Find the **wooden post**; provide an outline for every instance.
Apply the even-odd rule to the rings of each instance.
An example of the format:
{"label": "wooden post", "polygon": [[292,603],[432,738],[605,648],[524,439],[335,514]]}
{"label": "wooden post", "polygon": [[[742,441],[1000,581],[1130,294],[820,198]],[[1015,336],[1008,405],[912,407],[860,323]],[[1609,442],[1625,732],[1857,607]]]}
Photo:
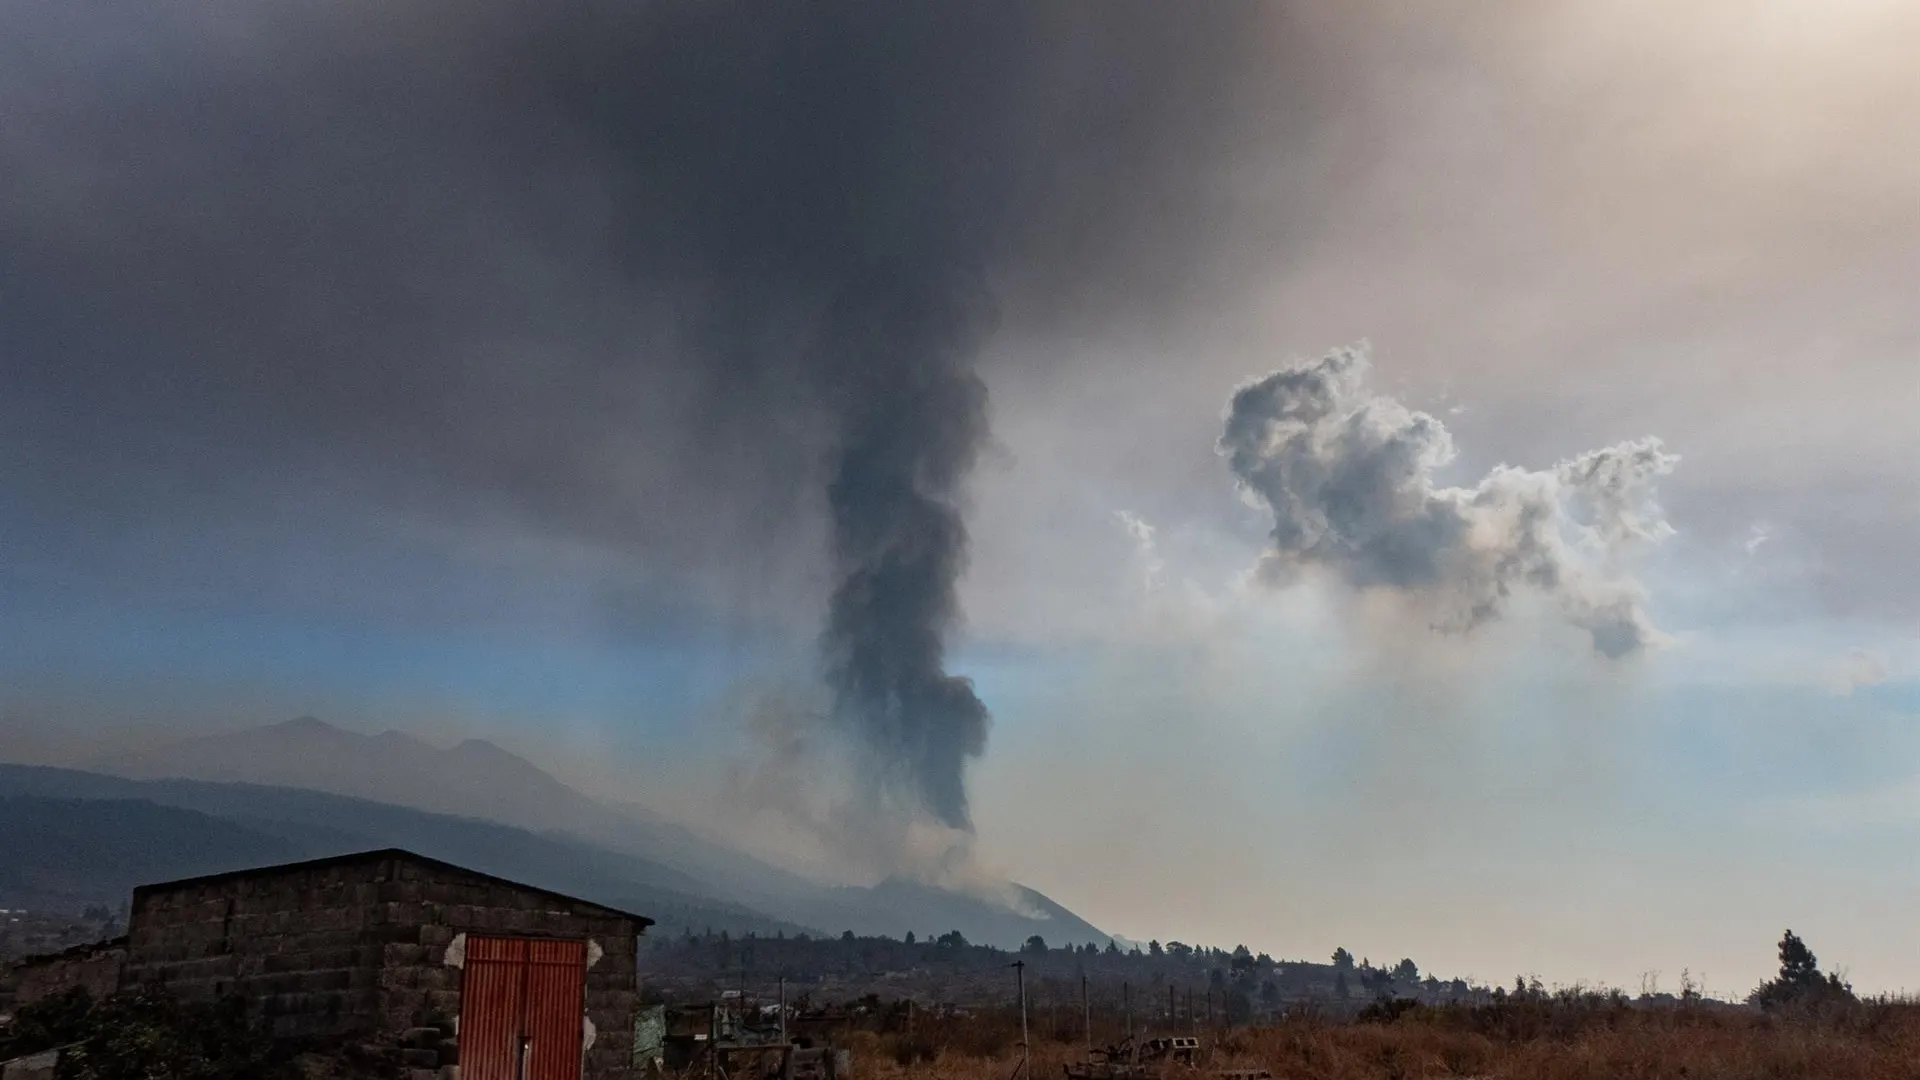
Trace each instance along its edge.
{"label": "wooden post", "polygon": [[1082,981],[1083,1028],[1088,1053],[1090,1060],[1094,1044],[1091,1022],[1090,1000],[1088,978],[1083,971]]}
{"label": "wooden post", "polygon": [[1021,1027],[1021,1058],[1020,1069],[1023,1080],[1030,1080],[1030,1050],[1027,1014],[1027,1001],[1024,986],[1024,973],[1025,961],[1015,961],[1012,965],[1016,970]]}

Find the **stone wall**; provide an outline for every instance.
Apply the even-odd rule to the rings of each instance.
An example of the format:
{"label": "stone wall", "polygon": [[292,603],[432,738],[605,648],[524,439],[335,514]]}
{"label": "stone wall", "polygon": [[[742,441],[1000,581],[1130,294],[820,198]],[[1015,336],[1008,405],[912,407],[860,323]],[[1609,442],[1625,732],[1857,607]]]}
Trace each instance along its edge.
{"label": "stone wall", "polygon": [[157,985],[186,1000],[204,1000],[226,993],[243,994],[279,1037],[330,1037],[372,1033],[379,1027],[381,879],[391,869],[379,862],[333,863],[208,878],[173,886],[151,886],[136,890],[129,927],[125,985]]}
{"label": "stone wall", "polygon": [[12,985],[11,1005],[16,1008],[77,987],[83,989],[95,1000],[110,996],[119,989],[126,952],[124,939],[74,947],[57,954],[28,958],[15,964],[7,979]]}
{"label": "stone wall", "polygon": [[408,1064],[428,1069],[458,1064],[457,1031],[465,939],[470,935],[585,938],[588,942],[586,1080],[608,1080],[630,1074],[637,991],[636,959],[639,922],[616,911],[411,856],[395,853],[238,874],[137,890],[130,924],[125,983],[158,983],[186,998],[238,992],[257,1004],[277,1037],[349,1037],[404,1046]]}

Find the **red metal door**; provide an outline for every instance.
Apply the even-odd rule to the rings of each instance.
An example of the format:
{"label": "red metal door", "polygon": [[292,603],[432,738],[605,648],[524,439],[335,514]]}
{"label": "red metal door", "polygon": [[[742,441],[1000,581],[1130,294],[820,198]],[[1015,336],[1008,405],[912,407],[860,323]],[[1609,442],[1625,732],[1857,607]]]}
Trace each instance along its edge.
{"label": "red metal door", "polygon": [[583,1032],[586,949],[584,941],[536,940],[528,942],[528,978],[522,1025],[528,1039],[528,1064],[525,1080],[579,1080],[582,1073]]}
{"label": "red metal door", "polygon": [[586,948],[583,941],[470,937],[467,943],[459,1035],[461,1080],[578,1080],[581,1074]]}

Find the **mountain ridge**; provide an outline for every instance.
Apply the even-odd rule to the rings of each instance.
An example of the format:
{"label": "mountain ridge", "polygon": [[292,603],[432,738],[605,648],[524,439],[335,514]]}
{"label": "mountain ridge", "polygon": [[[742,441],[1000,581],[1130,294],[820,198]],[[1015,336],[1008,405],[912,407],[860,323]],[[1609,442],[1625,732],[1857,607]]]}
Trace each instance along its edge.
{"label": "mountain ridge", "polygon": [[94,766],[102,772],[132,780],[234,783],[319,792],[434,813],[467,817],[570,838],[660,867],[676,891],[742,906],[771,918],[835,932],[846,929],[890,935],[961,929],[970,939],[1014,946],[1036,933],[1056,941],[1107,943],[1110,937],[1063,906],[1026,886],[1011,885],[1017,904],[914,882],[888,881],[872,886],[825,886],[704,837],[641,804],[612,804],[584,794],[536,765],[485,739],[469,738],[443,750],[407,733],[391,730],[368,736],[305,715],[291,720],[99,758]]}

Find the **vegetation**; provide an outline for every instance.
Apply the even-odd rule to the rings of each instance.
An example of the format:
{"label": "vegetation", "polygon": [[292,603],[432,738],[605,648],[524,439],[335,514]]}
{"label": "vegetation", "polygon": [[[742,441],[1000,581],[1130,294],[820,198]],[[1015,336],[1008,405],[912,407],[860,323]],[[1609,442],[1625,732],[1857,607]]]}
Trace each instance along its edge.
{"label": "vegetation", "polygon": [[[1369,1001],[1301,1003],[1229,1028],[1219,1014],[1180,1015],[1172,1029],[1203,1036],[1202,1077],[1211,1069],[1267,1069],[1279,1080],[1346,1080],[1442,1077],[1689,1080],[1854,1077],[1870,1080],[1920,1077],[1920,1003],[1892,1000],[1860,1001],[1837,975],[1822,974],[1806,944],[1790,934],[1781,943],[1781,974],[1756,991],[1750,1004],[1706,1001],[1686,974],[1679,994],[1546,988],[1536,977],[1452,1002],[1385,996]],[[921,1007],[910,1023],[899,1001],[887,1006],[874,997],[856,1003],[861,1029],[851,1036],[858,1080],[1008,1080],[1020,1058],[1018,1014],[1010,1007],[947,1009]],[[1063,1064],[1083,1058],[1089,1042],[1103,1047],[1120,1041],[1128,1030],[1116,1002],[1095,1000],[1088,1033],[1075,984],[1063,999],[1040,991],[1029,1016],[1033,1077],[1059,1077]],[[1342,950],[1334,965],[1314,965],[1340,979],[1410,983],[1418,968],[1406,959],[1385,970]],[[1132,1031],[1151,1034],[1168,1031],[1167,1018],[1146,994],[1133,998]],[[1242,960],[1251,970],[1261,964],[1258,956]]]}
{"label": "vegetation", "polygon": [[1117,942],[1053,944],[1038,935],[1029,936],[1016,952],[970,943],[959,931],[896,938],[854,935],[731,935],[723,931],[651,938],[642,967],[650,989],[664,1000],[701,1001],[733,989],[770,1002],[781,979],[790,993],[830,1001],[850,1001],[870,993],[916,998],[921,1002],[990,1006],[1005,1001],[1012,986],[1011,962],[1023,961],[1032,1000],[1041,1003],[1079,1001],[1081,978],[1089,979],[1097,1008],[1120,1012],[1123,986],[1130,989],[1142,1016],[1165,1009],[1171,990],[1180,1009],[1226,1009],[1241,1023],[1267,1019],[1289,1002],[1351,1000],[1358,1006],[1381,996],[1411,996],[1430,1004],[1488,996],[1463,981],[1423,977],[1411,958],[1380,968],[1340,948],[1332,964],[1276,959],[1242,944],[1229,949],[1161,941],[1123,949]]}
{"label": "vegetation", "polygon": [[[1920,1057],[1920,1004],[1862,1001],[1824,1014],[1792,1016],[1737,1006],[1689,1005],[1638,1006],[1622,996],[1568,993],[1479,1005],[1382,1007],[1363,1022],[1335,1022],[1306,1010],[1270,1026],[1240,1030],[1206,1042],[1202,1069],[1265,1068],[1278,1080],[1407,1080],[1418,1077],[1482,1077],[1488,1080],[1595,1080],[1625,1076],[1645,1080],[1754,1080],[1766,1078],[1914,1078]],[[912,1035],[862,1032],[855,1039],[856,1080],[1008,1080],[1018,1056],[1016,1026],[978,1016],[971,1021],[925,1024]],[[1083,1039],[1038,1026],[1034,1029],[1033,1077],[1059,1077],[1063,1065],[1084,1055]]]}
{"label": "vegetation", "polygon": [[1830,1009],[1854,1004],[1856,1000],[1850,986],[1839,973],[1821,974],[1815,954],[1789,929],[1785,933],[1778,947],[1780,967],[1778,976],[1756,988],[1748,1000],[1768,1010],[1794,1009]]}
{"label": "vegetation", "polygon": [[159,992],[127,992],[94,1002],[83,990],[75,989],[22,1007],[10,1025],[0,1031],[0,1060],[64,1046],[59,1071],[60,1080],[250,1080],[274,1075],[278,1063],[271,1058],[271,1045],[249,1018],[244,1001],[229,997],[210,1004],[185,1004]]}

